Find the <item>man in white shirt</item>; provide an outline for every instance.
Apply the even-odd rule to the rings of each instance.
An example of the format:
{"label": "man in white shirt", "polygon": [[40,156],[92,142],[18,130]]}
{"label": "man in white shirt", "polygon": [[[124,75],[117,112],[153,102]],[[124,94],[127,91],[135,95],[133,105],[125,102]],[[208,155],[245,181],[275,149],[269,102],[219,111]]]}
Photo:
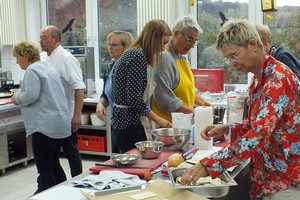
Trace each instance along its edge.
{"label": "man in white shirt", "polygon": [[40,44],[43,51],[47,52],[47,61],[57,70],[60,75],[66,95],[68,102],[69,110],[72,117],[71,125],[72,129],[72,135],[63,141],[63,150],[65,155],[69,162],[72,177],[82,173],[82,166],[81,157],[78,149],[77,140],[77,131],[81,126],[81,112],[83,104],[84,94],[85,85],[83,81],[82,72],[79,61],[68,51],[61,46],[61,33],[57,27],[52,25],[49,25],[42,29],[40,33]]}

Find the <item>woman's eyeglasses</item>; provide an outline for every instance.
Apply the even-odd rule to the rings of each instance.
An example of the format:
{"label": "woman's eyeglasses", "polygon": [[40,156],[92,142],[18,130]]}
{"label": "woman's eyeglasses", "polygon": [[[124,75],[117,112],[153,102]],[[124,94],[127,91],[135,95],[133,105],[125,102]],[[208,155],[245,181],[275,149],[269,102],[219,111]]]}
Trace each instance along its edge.
{"label": "woman's eyeglasses", "polygon": [[245,46],[241,47],[238,51],[227,58],[225,56],[224,61],[227,65],[228,64],[237,60],[238,59],[238,55],[242,50],[244,47]]}
{"label": "woman's eyeglasses", "polygon": [[191,38],[184,34],[184,32],[181,32],[181,33],[184,37],[186,41],[189,45],[197,45],[201,42],[199,40],[195,40]]}
{"label": "woman's eyeglasses", "polygon": [[105,47],[110,48],[116,48],[118,46],[123,45],[119,43],[110,43],[112,44],[109,43],[105,45],[107,46]]}

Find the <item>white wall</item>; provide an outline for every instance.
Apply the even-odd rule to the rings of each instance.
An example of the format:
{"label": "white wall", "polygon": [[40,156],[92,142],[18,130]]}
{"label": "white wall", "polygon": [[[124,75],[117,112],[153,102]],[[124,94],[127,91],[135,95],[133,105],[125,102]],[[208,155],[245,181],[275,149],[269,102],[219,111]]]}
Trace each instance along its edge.
{"label": "white wall", "polygon": [[[39,34],[43,24],[41,19],[46,19],[41,16],[41,5],[45,5],[46,0],[26,0],[26,11],[27,19],[26,17],[27,31],[27,39],[33,42],[39,47]],[[18,64],[16,64],[16,60],[14,56],[12,54],[12,49],[13,45],[5,45],[1,47],[1,64],[2,68],[5,68],[9,69],[12,73],[12,79],[14,80],[15,84],[18,84],[23,78],[25,71],[20,68]],[[43,3],[42,1],[44,1],[44,4]]]}

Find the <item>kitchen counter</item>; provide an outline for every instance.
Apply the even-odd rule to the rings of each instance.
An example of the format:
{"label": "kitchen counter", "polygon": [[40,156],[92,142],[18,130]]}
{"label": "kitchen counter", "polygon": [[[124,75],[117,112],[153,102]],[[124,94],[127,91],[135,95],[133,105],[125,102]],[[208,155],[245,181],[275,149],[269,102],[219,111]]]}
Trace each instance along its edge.
{"label": "kitchen counter", "polygon": [[0,109],[0,169],[2,173],[5,173],[5,169],[11,166],[16,165],[21,163],[26,167],[28,160],[33,159],[31,144],[31,138],[27,138],[26,135],[23,118],[21,114],[20,106],[15,105],[10,102],[10,98],[5,99],[3,97],[0,101],[1,102]]}
{"label": "kitchen counter", "polygon": [[0,104],[0,115],[1,113],[1,112],[6,111],[19,110],[20,108],[20,106],[10,103],[6,103],[8,104]]}
{"label": "kitchen counter", "polygon": [[[249,187],[249,183],[244,180],[248,180],[248,174],[250,163],[250,159],[238,166],[232,171],[230,173],[231,175],[238,184],[238,186],[235,186],[231,187],[227,196],[220,198],[215,198],[215,200],[241,200],[239,199],[248,200],[249,198]],[[42,198],[37,198],[38,196],[42,195],[46,196],[49,195],[55,191],[58,190],[59,187],[68,185],[70,181],[79,180],[84,178],[89,175],[94,175],[98,174],[93,172],[87,171],[89,172],[85,172],[82,174],[77,176],[47,190],[43,192],[38,195],[32,197],[29,199],[34,199],[39,200]],[[61,190],[61,192],[66,194],[61,194],[68,196],[67,193],[69,192],[74,193],[74,188],[70,187],[68,187]],[[157,179],[157,178],[165,180],[168,180],[168,177],[163,176],[159,173],[158,173],[154,175],[153,180]],[[64,198],[64,200],[68,200],[68,198]],[[84,199],[84,197],[80,198],[77,199]],[[70,198],[70,199],[75,200],[78,198],[74,199]],[[68,192],[68,188],[70,189]]]}

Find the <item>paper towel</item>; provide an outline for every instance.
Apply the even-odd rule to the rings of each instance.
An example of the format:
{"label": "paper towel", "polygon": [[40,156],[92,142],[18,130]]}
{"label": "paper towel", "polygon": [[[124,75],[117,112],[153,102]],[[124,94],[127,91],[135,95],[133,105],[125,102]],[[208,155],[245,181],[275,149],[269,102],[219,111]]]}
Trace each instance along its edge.
{"label": "paper towel", "polygon": [[203,106],[199,106],[195,108],[195,115],[194,119],[195,123],[195,136],[194,146],[196,149],[203,150],[212,150],[213,145],[213,141],[212,137],[210,141],[208,141],[204,140],[201,136],[200,134],[203,129],[208,125],[214,124],[213,123],[213,111],[212,107],[208,106],[208,107]]}

